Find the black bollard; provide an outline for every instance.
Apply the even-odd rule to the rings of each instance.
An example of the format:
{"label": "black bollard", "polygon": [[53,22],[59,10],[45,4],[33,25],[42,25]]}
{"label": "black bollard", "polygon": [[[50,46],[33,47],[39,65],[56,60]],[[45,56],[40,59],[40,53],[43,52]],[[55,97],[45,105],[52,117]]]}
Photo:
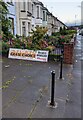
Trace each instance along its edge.
{"label": "black bollard", "polygon": [[50,73],[52,74],[52,78],[51,89],[51,100],[50,104],[51,106],[55,106],[54,95],[55,83],[55,71],[54,70]]}
{"label": "black bollard", "polygon": [[64,52],[63,48],[62,47],[61,52],[62,56]]}
{"label": "black bollard", "polygon": [[63,60],[63,56],[61,56],[60,59],[61,63],[60,68],[60,77],[58,78],[62,79],[62,68]]}

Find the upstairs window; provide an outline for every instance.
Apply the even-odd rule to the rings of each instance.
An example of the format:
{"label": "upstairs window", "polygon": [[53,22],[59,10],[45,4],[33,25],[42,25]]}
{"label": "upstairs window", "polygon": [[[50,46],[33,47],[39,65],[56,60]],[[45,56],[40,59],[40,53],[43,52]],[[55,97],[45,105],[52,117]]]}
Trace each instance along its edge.
{"label": "upstairs window", "polygon": [[32,14],[32,5],[30,1],[28,2],[27,3],[27,11]]}
{"label": "upstairs window", "polygon": [[21,2],[22,8],[21,12],[25,12],[26,10],[26,5],[25,0],[22,1],[24,2]]}
{"label": "upstairs window", "polygon": [[33,3],[32,6],[32,15],[34,15],[33,12],[34,8],[33,10]]}
{"label": "upstairs window", "polygon": [[14,18],[9,17],[9,19],[11,22],[11,29],[10,30],[13,35],[14,33]]}
{"label": "upstairs window", "polygon": [[26,9],[26,5],[24,0],[23,2],[23,9],[25,12]]}
{"label": "upstairs window", "polygon": [[29,7],[29,2],[27,2],[27,4],[28,10],[27,8],[28,12],[30,8],[29,9],[30,5]]}
{"label": "upstairs window", "polygon": [[26,36],[26,27],[22,27],[22,35]]}
{"label": "upstairs window", "polygon": [[45,11],[43,11],[43,21],[45,21]]}
{"label": "upstairs window", "polygon": [[46,22],[47,20],[47,11],[46,13]]}
{"label": "upstairs window", "polygon": [[25,26],[25,22],[23,20],[22,25]]}
{"label": "upstairs window", "polygon": [[22,35],[26,36],[26,30],[25,21],[23,21],[22,24]]}
{"label": "upstairs window", "polygon": [[37,18],[39,18],[39,6],[37,6]]}
{"label": "upstairs window", "polygon": [[14,0],[9,0],[7,3],[13,6],[14,6],[13,1]]}
{"label": "upstairs window", "polygon": [[13,3],[12,0],[9,1],[12,3]]}

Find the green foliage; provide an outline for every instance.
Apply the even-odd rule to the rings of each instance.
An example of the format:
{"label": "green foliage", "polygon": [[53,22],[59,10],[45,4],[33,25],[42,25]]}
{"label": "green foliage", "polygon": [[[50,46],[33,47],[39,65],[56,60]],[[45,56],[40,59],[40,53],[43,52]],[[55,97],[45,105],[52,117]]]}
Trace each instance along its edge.
{"label": "green foliage", "polygon": [[71,35],[76,34],[76,30],[66,30],[67,34],[73,34]]}
{"label": "green foliage", "polygon": [[21,48],[20,43],[17,43],[15,42],[14,48]]}
{"label": "green foliage", "polygon": [[2,41],[0,41],[0,56],[2,53]]}
{"label": "green foliage", "polygon": [[50,52],[52,52],[54,50],[54,46],[48,46],[48,47],[44,49],[47,50]]}
{"label": "green foliage", "polygon": [[62,30],[62,27],[60,27],[60,34],[62,35],[66,35],[67,33],[66,28],[65,30],[65,25]]}
{"label": "green foliage", "polygon": [[1,30],[7,39],[8,37],[8,36],[10,33],[11,23],[9,19],[8,20],[7,15],[9,12],[7,8],[7,4],[2,0],[0,0],[0,26]]}
{"label": "green foliage", "polygon": [[62,30],[62,28],[60,28],[60,32],[56,32],[51,34],[53,35],[49,37],[50,40],[48,44],[51,45],[53,44],[55,46],[59,45],[63,46],[65,42],[66,43],[69,43],[73,37],[74,35],[75,33],[76,35],[76,30],[69,30],[67,29],[66,31],[65,26]]}
{"label": "green foliage", "polygon": [[51,36],[60,36],[60,32],[55,32],[51,34],[53,35]]}
{"label": "green foliage", "polygon": [[0,0],[0,18],[3,13],[3,16],[7,15],[8,11],[7,4],[2,0]]}
{"label": "green foliage", "polygon": [[31,33],[30,31],[32,43],[32,48],[35,49],[41,49],[42,48],[41,45],[42,42],[45,37],[45,36],[47,32],[47,28],[41,27],[39,27],[37,26],[34,31],[33,29]]}
{"label": "green foliage", "polygon": [[2,41],[2,53],[3,55],[8,53],[10,45],[9,47],[9,44],[6,42]]}
{"label": "green foliage", "polygon": [[23,40],[22,42],[19,38],[17,38],[14,40],[13,47],[16,48],[22,48],[23,44]]}
{"label": "green foliage", "polygon": [[40,42],[44,37],[47,32],[47,28],[39,27],[37,26],[34,31],[33,29],[31,33],[30,31],[30,33],[32,37],[32,43],[35,44],[33,43],[39,44],[39,40]]}
{"label": "green foliage", "polygon": [[10,30],[9,32],[11,25],[10,20],[7,18],[3,17],[2,20],[2,27],[3,35],[4,33],[7,37],[10,33]]}

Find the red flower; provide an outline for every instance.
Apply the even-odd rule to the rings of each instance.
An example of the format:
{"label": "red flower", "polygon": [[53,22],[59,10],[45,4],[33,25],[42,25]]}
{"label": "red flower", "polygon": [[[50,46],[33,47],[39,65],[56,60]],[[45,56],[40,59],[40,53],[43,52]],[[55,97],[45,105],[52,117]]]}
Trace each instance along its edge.
{"label": "red flower", "polygon": [[1,34],[0,37],[1,38],[2,38]]}
{"label": "red flower", "polygon": [[61,43],[64,44],[64,42]]}
{"label": "red flower", "polygon": [[62,40],[64,37],[65,36],[61,36]]}

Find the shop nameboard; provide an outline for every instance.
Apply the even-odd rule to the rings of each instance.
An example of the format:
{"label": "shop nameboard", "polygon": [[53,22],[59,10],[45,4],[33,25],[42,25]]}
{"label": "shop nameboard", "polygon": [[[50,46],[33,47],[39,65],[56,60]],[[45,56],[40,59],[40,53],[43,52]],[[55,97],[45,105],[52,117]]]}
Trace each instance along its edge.
{"label": "shop nameboard", "polygon": [[29,60],[36,61],[47,62],[48,60],[48,51],[42,50],[35,50],[37,51],[32,50],[22,49],[11,48],[10,47],[9,52],[8,58],[17,59]]}

